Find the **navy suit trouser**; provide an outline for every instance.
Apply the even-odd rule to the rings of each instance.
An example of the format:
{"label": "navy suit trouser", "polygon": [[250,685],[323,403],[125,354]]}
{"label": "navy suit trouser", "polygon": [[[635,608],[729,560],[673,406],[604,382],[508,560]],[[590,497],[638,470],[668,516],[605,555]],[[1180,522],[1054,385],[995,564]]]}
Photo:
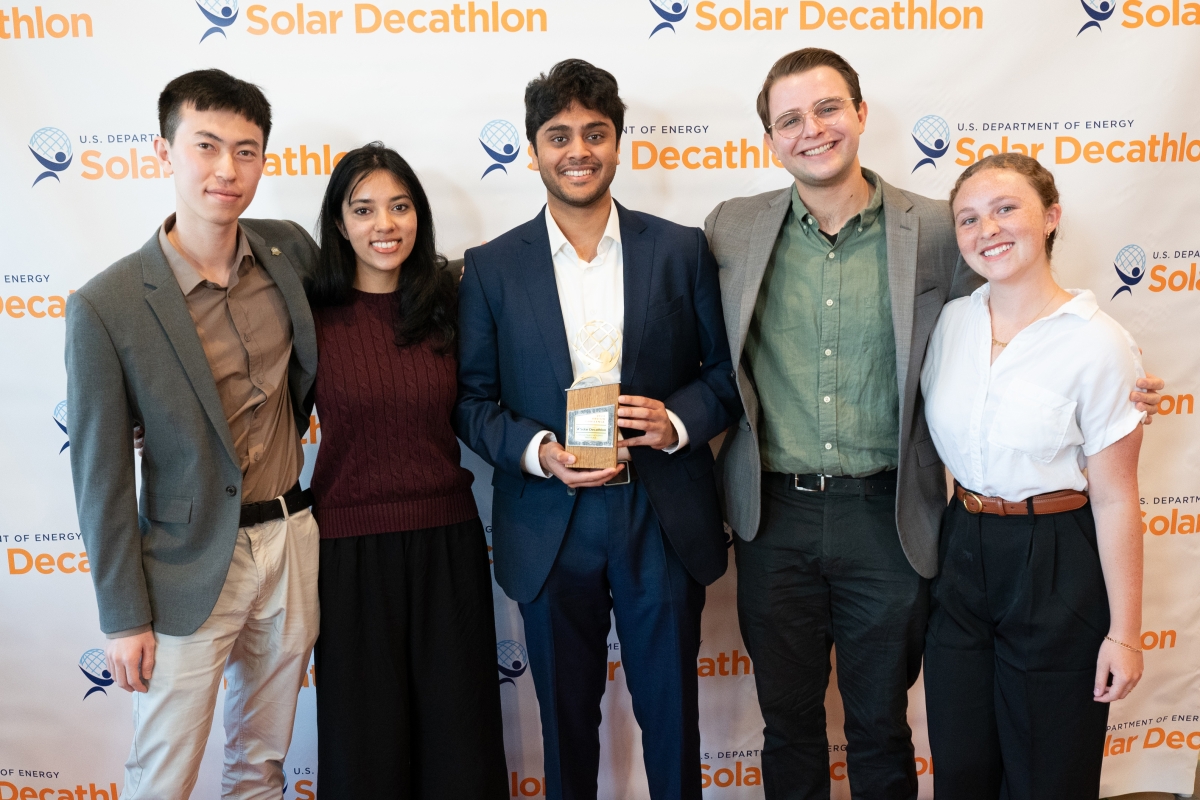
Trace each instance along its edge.
{"label": "navy suit trouser", "polygon": [[552,800],[595,800],[600,751],[601,700],[608,681],[610,610],[615,618],[620,645],[620,658],[632,699],[633,711],[643,733],[643,754],[652,799],[701,799],[697,661],[705,588],[690,576],[663,531],[643,485],[637,480],[626,486],[580,489],[565,536],[549,576],[535,600],[520,605],[543,729],[546,796]]}

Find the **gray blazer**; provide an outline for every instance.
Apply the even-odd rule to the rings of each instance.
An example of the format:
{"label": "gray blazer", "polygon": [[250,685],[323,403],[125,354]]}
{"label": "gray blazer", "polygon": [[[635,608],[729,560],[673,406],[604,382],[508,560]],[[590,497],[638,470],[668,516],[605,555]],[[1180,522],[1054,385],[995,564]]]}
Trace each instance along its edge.
{"label": "gray blazer", "polygon": [[[946,502],[944,470],[927,428],[918,381],[929,335],[945,302],[975,290],[984,280],[968,268],[959,255],[948,204],[897,189],[884,182],[883,191],[889,282],[895,338],[900,409],[899,470],[896,517],[902,547],[915,570],[926,578],[936,575],[939,519]],[[745,414],[724,440],[719,465],[727,522],[746,541],[756,537],[760,519],[761,464],[758,439],[759,405],[755,386],[743,360],[745,341],[764,273],[789,208],[792,187],[720,203],[705,220],[705,231],[718,263],[725,319]]]}
{"label": "gray blazer", "polygon": [[[230,565],[239,523],[242,477],[231,434],[204,351],[175,276],[160,249],[157,231],[142,248],[97,274],[69,298],[66,311],[66,367],[71,463],[78,516],[98,601],[101,629],[108,634],[152,624],[155,631],[170,635],[190,635],[207,619],[217,600]],[[280,288],[292,320],[294,342],[288,380],[298,431],[307,428],[317,361],[315,328],[301,278],[316,262],[319,251],[311,237],[292,221],[241,220],[253,253]],[[131,426],[139,421],[145,430],[140,498],[136,494]]]}

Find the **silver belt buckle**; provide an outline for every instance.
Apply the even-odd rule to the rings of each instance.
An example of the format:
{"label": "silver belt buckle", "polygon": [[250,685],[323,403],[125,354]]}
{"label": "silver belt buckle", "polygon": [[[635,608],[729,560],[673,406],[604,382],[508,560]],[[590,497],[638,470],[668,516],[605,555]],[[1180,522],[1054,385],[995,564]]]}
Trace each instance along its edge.
{"label": "silver belt buckle", "polygon": [[603,486],[608,487],[628,485],[631,481],[630,470],[630,462],[626,461],[619,461],[618,464],[625,464],[625,467],[619,475],[603,484]]}
{"label": "silver belt buckle", "polygon": [[799,481],[800,475],[797,474],[793,476],[793,487],[795,490],[809,492],[822,492],[826,491],[826,479],[827,475],[823,474],[818,475],[820,481],[818,489],[811,489],[806,487],[800,486]]}

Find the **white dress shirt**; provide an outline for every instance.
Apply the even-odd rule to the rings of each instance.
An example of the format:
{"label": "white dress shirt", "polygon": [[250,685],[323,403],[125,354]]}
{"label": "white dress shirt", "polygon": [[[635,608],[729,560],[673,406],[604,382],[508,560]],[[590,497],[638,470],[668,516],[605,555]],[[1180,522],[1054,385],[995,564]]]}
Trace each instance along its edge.
{"label": "white dress shirt", "polygon": [[[605,322],[623,334],[624,304],[623,253],[618,213],[613,200],[607,222],[594,259],[588,262],[582,261],[555,221],[547,206],[545,215],[554,271],[574,380],[596,367],[579,355],[576,345],[578,332],[589,322]],[[540,477],[550,477],[540,468],[539,447],[547,441],[558,441],[551,431],[541,431],[531,440],[524,453],[522,465],[525,471]],[[668,409],[667,413],[677,432],[680,441],[664,451],[672,454],[688,444],[687,432],[681,420]],[[598,376],[600,385],[619,383],[624,350],[623,346],[617,363],[611,370]]]}
{"label": "white dress shirt", "polygon": [[1099,309],[1092,291],[1069,290],[1074,297],[1049,315],[1025,327],[991,363],[990,285],[983,285],[970,296],[947,303],[931,337],[921,376],[926,416],[936,449],[951,473],[968,490],[1017,502],[1033,495],[1067,489],[1086,490],[1086,459],[1131,433],[1144,417],[1129,399],[1137,378],[1145,376],[1136,342],[1117,322]]}

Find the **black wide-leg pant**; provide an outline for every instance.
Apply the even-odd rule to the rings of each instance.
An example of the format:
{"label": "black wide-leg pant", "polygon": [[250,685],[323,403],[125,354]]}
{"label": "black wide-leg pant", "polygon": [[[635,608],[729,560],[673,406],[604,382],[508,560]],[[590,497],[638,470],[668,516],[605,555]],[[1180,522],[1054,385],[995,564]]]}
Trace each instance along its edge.
{"label": "black wide-leg pant", "polygon": [[1005,517],[969,514],[957,499],[947,509],[942,523],[939,574],[932,584],[932,605],[925,650],[925,685],[936,800],[1095,800],[1098,796],[1109,705],[1093,701],[1093,689],[1098,650],[1109,625],[1109,612],[1091,507],[1055,514]]}
{"label": "black wide-leg pant", "polygon": [[928,603],[928,582],[912,569],[901,547],[895,521],[895,494],[873,495],[801,492],[791,487],[790,476],[763,472],[762,519],[755,540],[734,539],[738,577],[738,612],[742,635],[753,660],[758,697],[765,724],[762,760],[765,795],[768,800],[828,800],[830,793],[830,763],[826,730],[825,699],[831,667],[830,650],[836,643],[838,683],[844,706],[849,785],[853,796],[865,800],[915,800],[918,786],[907,709],[907,691],[919,674]]}
{"label": "black wide-leg pant", "polygon": [[321,540],[319,588],[321,627],[316,649],[319,793],[324,800],[396,798],[419,800],[507,799],[508,795],[498,677],[491,579],[485,537],[479,518],[429,529]]}

